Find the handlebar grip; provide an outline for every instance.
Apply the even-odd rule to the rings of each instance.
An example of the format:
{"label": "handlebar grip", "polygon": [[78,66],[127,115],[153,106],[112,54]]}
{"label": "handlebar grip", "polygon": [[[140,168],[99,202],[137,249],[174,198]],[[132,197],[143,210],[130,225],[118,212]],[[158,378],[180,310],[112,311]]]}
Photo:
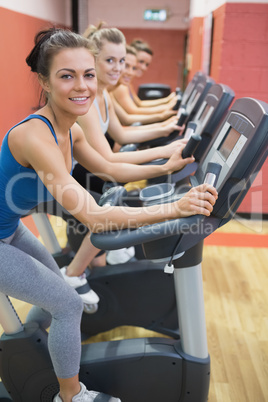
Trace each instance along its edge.
{"label": "handlebar grip", "polygon": [[178,120],[177,124],[178,126],[182,126],[183,125],[185,121],[188,116],[188,114],[186,112],[182,112],[179,117]]}
{"label": "handlebar grip", "polygon": [[201,136],[196,134],[193,134],[190,138],[188,142],[182,152],[182,158],[186,158],[192,156],[197,148],[201,140]]}
{"label": "handlebar grip", "polygon": [[122,202],[123,198],[127,196],[127,190],[122,186],[117,186],[109,188],[100,198],[98,204],[101,206],[107,205],[111,206],[115,206],[120,204]]}
{"label": "handlebar grip", "polygon": [[138,148],[138,144],[130,143],[131,144],[127,144],[122,146],[121,147],[119,151],[120,152],[132,152],[137,150]]}
{"label": "handlebar grip", "polygon": [[215,187],[216,187],[217,182],[221,171],[222,167],[219,163],[211,162],[209,162],[207,166],[207,169],[205,174],[204,183],[210,184]]}
{"label": "handlebar grip", "polygon": [[188,123],[187,124],[184,136],[185,139],[190,139],[193,134],[195,133],[197,126],[197,124],[192,121],[191,121]]}
{"label": "handlebar grip", "polygon": [[175,105],[173,106],[172,110],[178,111],[176,110],[178,110],[180,106],[182,96],[181,98],[181,96],[177,96],[177,100]]}

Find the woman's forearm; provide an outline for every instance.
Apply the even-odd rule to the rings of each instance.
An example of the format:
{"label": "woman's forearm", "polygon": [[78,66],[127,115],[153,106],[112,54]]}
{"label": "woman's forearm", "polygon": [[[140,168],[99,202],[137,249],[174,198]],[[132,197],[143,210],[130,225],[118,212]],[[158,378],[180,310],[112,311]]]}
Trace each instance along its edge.
{"label": "woman's forearm", "polygon": [[[151,107],[138,107],[134,104],[130,106],[129,105],[125,105],[123,106],[128,113],[133,114],[146,114],[144,115],[152,114],[161,113],[168,109],[168,106],[166,105],[162,105]],[[171,107],[170,108],[171,110]]]}
{"label": "woman's forearm", "polygon": [[145,128],[142,130],[137,130],[133,127],[134,128],[130,128],[124,133],[127,135],[121,136],[121,137],[117,139],[117,142],[122,145],[130,143],[138,143],[148,141],[157,138],[163,137],[168,135],[169,134],[167,130],[166,129],[162,127],[155,128],[149,129],[151,128]]}
{"label": "woman's forearm", "polygon": [[91,170],[92,173],[100,177],[104,180],[125,183],[133,181],[137,181],[157,177],[169,173],[168,169],[168,165],[142,165],[127,163],[111,163],[108,170],[107,168],[105,172],[98,173]]}
{"label": "woman's forearm", "polygon": [[121,230],[127,228],[136,228],[141,226],[148,225],[180,217],[180,213],[179,208],[177,209],[174,203],[164,204],[149,206],[151,207],[136,208],[124,206],[118,207],[112,207],[106,206],[99,208],[93,218],[91,213],[90,230],[95,233],[112,230]]}
{"label": "woman's forearm", "polygon": [[208,185],[202,185],[192,189],[181,198],[175,202],[138,208],[134,207],[120,206],[106,206],[100,207],[90,195],[90,194],[80,187],[81,194],[77,194],[80,204],[75,213],[71,212],[76,218],[87,226],[91,231],[96,233],[111,230],[120,230],[126,228],[135,228],[141,226],[148,225],[164,221],[188,216],[198,214],[203,214],[209,217],[217,198],[217,193],[215,189]]}
{"label": "woman's forearm", "polygon": [[144,150],[139,150],[131,152],[114,152],[109,155],[109,160],[112,162],[122,162],[134,164],[141,164],[152,161],[152,160],[164,157],[163,154],[162,147],[154,147],[156,148],[152,148]]}
{"label": "woman's forearm", "polygon": [[140,105],[138,106],[145,107],[152,107],[161,105],[165,105],[166,104],[174,98],[175,98],[176,94],[174,93],[170,96],[163,98],[156,99],[150,100],[140,100]]}

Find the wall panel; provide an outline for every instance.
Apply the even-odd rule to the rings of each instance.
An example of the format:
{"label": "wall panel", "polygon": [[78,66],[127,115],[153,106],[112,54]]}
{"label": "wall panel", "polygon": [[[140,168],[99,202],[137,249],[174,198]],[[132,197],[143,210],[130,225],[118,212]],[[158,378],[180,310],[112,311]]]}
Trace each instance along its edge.
{"label": "wall panel", "polygon": [[50,22],[6,9],[0,7],[0,33],[1,39],[0,43],[1,65],[1,86],[0,109],[0,144],[5,134],[10,127],[31,113],[38,104],[39,96],[39,86],[36,79],[35,74],[31,73],[29,68],[26,64],[25,60],[28,54],[33,47],[35,34],[41,29],[51,26]]}
{"label": "wall panel", "polygon": [[[227,2],[213,11],[214,24],[212,50],[211,69],[210,74],[216,81],[230,86],[235,92],[236,98],[247,97],[252,97],[268,103],[268,80],[267,76],[268,64],[267,50],[268,48],[268,6],[267,1],[258,3],[250,2]],[[268,213],[268,162],[266,162],[253,185],[253,187],[243,202],[239,209],[240,212],[251,213]],[[189,51],[192,55],[192,68],[188,77],[191,78],[200,67],[200,49],[197,48],[199,43],[202,47],[202,30],[201,17],[195,17],[191,22],[189,36]]]}
{"label": "wall panel", "polygon": [[194,77],[195,72],[201,70],[202,54],[203,32],[203,21],[204,21],[203,17],[196,17],[191,20],[190,26],[189,37],[187,56],[187,67],[189,71],[188,80],[189,81]]}

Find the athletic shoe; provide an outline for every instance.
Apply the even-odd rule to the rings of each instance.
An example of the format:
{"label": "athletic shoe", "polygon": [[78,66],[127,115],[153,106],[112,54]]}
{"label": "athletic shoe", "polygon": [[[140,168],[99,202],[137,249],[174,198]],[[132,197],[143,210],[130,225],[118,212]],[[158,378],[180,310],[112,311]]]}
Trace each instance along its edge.
{"label": "athletic shoe", "polygon": [[61,267],[61,272],[65,281],[72,287],[76,290],[82,299],[84,304],[95,304],[99,302],[99,298],[98,296],[90,287],[85,274],[83,274],[80,276],[68,276],[66,275],[66,271],[67,267],[63,267],[62,269]]}
{"label": "athletic shoe", "polygon": [[107,252],[106,260],[109,265],[112,265],[125,263],[132,259],[134,257],[135,253],[135,249],[132,245],[132,247],[119,249],[117,250],[111,250]]}
{"label": "athletic shoe", "polygon": [[[120,402],[122,401],[118,398],[113,397],[106,394],[101,393],[94,391],[88,391],[83,383],[80,382],[81,387],[81,391],[76,395],[72,398],[72,402]],[[58,394],[54,397],[53,402],[63,402],[59,395],[60,394]]]}

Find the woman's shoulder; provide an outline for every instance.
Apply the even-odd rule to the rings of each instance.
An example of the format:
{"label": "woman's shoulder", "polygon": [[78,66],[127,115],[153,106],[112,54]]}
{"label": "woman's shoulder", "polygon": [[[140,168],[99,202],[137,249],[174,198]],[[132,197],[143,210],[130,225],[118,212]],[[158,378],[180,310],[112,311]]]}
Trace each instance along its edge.
{"label": "woman's shoulder", "polygon": [[9,135],[8,142],[9,148],[12,154],[17,161],[24,166],[28,167],[28,165],[31,165],[32,157],[37,158],[46,152],[52,153],[53,149],[57,148],[55,140],[53,135],[48,135],[49,131],[51,131],[47,124],[45,124],[41,119],[37,118],[27,119],[27,118],[10,130]]}
{"label": "woman's shoulder", "polygon": [[38,138],[42,137],[42,134],[47,132],[47,130],[54,132],[53,127],[49,120],[39,115],[34,114],[29,116],[17,124],[9,130],[9,138],[14,137],[30,141],[31,139],[34,140]]}
{"label": "woman's shoulder", "polygon": [[115,96],[117,95],[124,94],[129,92],[129,90],[128,86],[121,84],[117,86],[113,91],[113,92],[115,95]]}

